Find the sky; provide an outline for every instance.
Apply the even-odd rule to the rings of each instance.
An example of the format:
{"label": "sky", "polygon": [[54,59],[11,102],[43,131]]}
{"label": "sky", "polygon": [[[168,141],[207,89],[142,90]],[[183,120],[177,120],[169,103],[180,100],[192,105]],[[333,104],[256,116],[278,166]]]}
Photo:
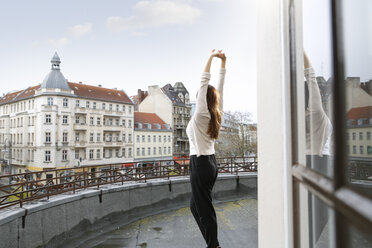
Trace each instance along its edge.
{"label": "sky", "polygon": [[[92,85],[100,84],[104,87],[123,89],[129,96],[137,94],[137,89],[147,90],[149,85],[164,85],[168,83],[183,82],[194,101],[199,85],[200,77],[211,49],[223,49],[227,57],[227,72],[225,82],[224,101],[225,109],[233,111],[249,111],[252,115],[252,120],[256,122],[257,114],[256,64],[256,31],[255,0],[124,0],[85,0],[75,1],[15,0],[3,2],[0,11],[0,30],[2,30],[0,45],[1,94],[39,84],[50,70],[50,60],[56,50],[61,59],[61,71],[69,82],[81,82]],[[216,84],[219,61],[213,61],[211,85]]]}
{"label": "sky", "polygon": [[[339,3],[342,3],[343,14],[342,19],[344,27],[343,33],[344,43],[345,76],[350,77],[360,77],[362,82],[372,80],[372,0],[343,0]],[[330,1],[322,0],[303,0],[303,31],[304,47],[309,57],[317,75],[321,75],[328,79],[331,75],[332,66],[331,27],[331,14]]]}
{"label": "sky", "polygon": [[[225,110],[251,112],[254,123],[257,119],[256,35],[256,0],[81,0],[77,1],[13,0],[3,2],[0,11],[0,28],[2,32],[0,42],[0,94],[22,89],[41,83],[50,69],[50,60],[56,50],[62,60],[61,71],[70,82],[79,82],[111,88],[123,89],[129,96],[137,94],[138,89],[147,90],[149,85],[164,85],[168,83],[183,82],[194,101],[199,86],[200,76],[211,49],[223,49],[227,57],[227,71],[225,83],[224,100]],[[372,27],[372,0],[343,0],[344,6],[346,76],[359,76],[363,82],[372,79]],[[329,79],[331,71],[330,1],[320,0],[303,0],[303,30],[304,46],[317,74]],[[219,61],[213,61],[211,84],[216,83]]]}

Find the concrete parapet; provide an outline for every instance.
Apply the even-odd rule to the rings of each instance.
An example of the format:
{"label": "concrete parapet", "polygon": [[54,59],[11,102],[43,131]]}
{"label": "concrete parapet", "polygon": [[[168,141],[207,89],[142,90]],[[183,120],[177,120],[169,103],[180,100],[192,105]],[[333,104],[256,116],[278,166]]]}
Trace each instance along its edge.
{"label": "concrete parapet", "polygon": [[[3,210],[0,214],[0,248],[69,247],[77,247],[86,241],[104,232],[113,230],[147,216],[186,206],[189,204],[190,194],[190,183],[188,178],[181,177],[168,180],[155,180],[144,183],[126,183],[122,185],[105,185],[98,189],[88,189],[72,194],[56,195],[47,201],[43,200],[27,204],[22,208]],[[257,198],[257,173],[248,173],[243,175],[220,175],[214,188],[213,197],[217,200],[225,201],[243,198]]]}

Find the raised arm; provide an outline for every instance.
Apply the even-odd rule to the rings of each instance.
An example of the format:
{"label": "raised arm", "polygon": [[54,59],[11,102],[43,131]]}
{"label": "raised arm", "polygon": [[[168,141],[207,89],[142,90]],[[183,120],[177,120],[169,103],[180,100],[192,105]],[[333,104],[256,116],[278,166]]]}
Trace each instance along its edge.
{"label": "raised arm", "polygon": [[207,104],[206,96],[207,94],[208,84],[210,80],[210,69],[213,58],[219,56],[220,52],[215,52],[215,50],[212,50],[212,52],[208,59],[203,72],[201,79],[200,87],[197,94],[196,105],[196,112],[199,113],[204,113],[208,114],[209,112]]}
{"label": "raised arm", "polygon": [[324,111],[322,105],[321,96],[319,88],[316,79],[314,70],[306,53],[304,51],[304,65],[305,69],[304,74],[305,75],[309,91],[309,110],[312,112]]}
{"label": "raised arm", "polygon": [[219,55],[216,57],[219,57],[221,60],[221,66],[219,75],[219,79],[217,89],[219,93],[220,96],[219,101],[219,108],[222,113],[223,111],[223,91],[225,78],[226,68],[225,70],[226,62],[226,57],[224,53],[221,52],[223,51],[219,51]]}

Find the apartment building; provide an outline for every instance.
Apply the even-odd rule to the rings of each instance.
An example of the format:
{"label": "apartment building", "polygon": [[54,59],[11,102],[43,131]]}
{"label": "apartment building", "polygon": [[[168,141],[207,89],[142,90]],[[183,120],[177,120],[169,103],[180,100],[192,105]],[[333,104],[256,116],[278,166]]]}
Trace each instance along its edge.
{"label": "apartment building", "polygon": [[[7,148],[1,152],[0,157],[7,160],[11,157],[12,172],[23,172],[27,170],[33,171],[46,169],[90,165],[120,163],[133,160],[133,136],[134,114],[133,103],[123,90],[111,89],[79,83],[67,82],[60,70],[61,61],[56,52],[51,61],[52,66],[51,70],[40,85],[30,87],[26,89],[9,93],[0,99],[0,145]],[[5,165],[2,172],[8,169]]]}
{"label": "apartment building", "polygon": [[189,155],[189,144],[186,132],[186,128],[191,116],[191,107],[189,94],[182,82],[178,82],[173,86],[168,84],[161,88],[157,85],[151,86],[148,87],[148,91],[143,93],[139,90],[139,94],[135,98],[138,103],[138,108],[139,112],[143,112],[156,113],[161,119],[170,124],[173,129],[173,156],[185,156]]}
{"label": "apartment building", "polygon": [[169,124],[165,123],[160,117],[153,113],[135,112],[134,115],[134,135],[135,139],[134,146],[135,151],[134,155],[135,161],[142,161],[165,160],[169,160],[173,159],[173,131]]}

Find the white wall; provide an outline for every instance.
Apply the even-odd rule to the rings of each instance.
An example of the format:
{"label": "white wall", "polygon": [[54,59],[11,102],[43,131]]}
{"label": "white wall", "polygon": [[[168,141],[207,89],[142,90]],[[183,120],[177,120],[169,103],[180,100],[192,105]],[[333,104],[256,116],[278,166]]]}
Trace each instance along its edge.
{"label": "white wall", "polygon": [[288,213],[290,209],[290,180],[288,169],[291,165],[290,156],[290,126],[288,115],[290,111],[289,87],[285,87],[289,79],[288,63],[286,56],[288,51],[287,24],[288,5],[287,0],[259,0],[257,4],[257,69],[258,91],[258,156],[259,160],[258,177],[258,239],[260,248],[269,248],[292,247],[291,240],[291,219]]}

